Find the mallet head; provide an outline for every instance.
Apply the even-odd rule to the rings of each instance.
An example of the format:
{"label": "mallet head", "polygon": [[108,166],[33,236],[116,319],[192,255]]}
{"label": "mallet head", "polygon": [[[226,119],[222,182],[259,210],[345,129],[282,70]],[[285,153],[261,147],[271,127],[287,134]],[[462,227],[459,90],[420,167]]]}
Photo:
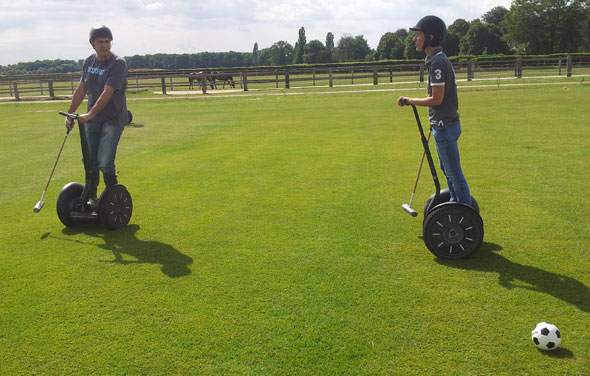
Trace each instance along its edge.
{"label": "mallet head", "polygon": [[40,200],[36,205],[35,204],[34,211],[35,213],[39,213],[44,205],[44,202]]}
{"label": "mallet head", "polygon": [[407,204],[403,204],[402,207],[405,211],[413,217],[415,217],[419,214]]}

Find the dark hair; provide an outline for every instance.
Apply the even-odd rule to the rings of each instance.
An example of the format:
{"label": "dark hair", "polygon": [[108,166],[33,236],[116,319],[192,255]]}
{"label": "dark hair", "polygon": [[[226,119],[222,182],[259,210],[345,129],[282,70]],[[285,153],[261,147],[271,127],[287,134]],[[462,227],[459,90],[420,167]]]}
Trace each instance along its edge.
{"label": "dark hair", "polygon": [[89,40],[91,44],[96,38],[108,38],[112,40],[113,38],[111,30],[106,26],[104,25],[99,25],[91,28],[89,35]]}

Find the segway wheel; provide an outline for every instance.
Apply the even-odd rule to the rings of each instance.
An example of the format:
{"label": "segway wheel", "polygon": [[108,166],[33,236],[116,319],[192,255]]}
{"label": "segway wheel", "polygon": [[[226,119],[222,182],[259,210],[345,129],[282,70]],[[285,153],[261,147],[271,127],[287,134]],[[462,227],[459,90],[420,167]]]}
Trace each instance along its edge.
{"label": "segway wheel", "polygon": [[[450,198],[450,192],[448,188],[440,191],[438,199],[432,206],[433,208],[436,206],[446,202],[449,202]],[[434,198],[436,194],[432,194],[427,200],[425,204],[423,213],[425,218],[428,214],[427,211],[431,204],[431,202]],[[480,211],[479,206],[477,200],[471,195],[472,203],[472,207],[478,214]]]}
{"label": "segway wheel", "polygon": [[98,210],[99,218],[100,222],[106,227],[113,230],[119,229],[127,225],[131,218],[133,205],[131,195],[123,185],[117,184],[107,188],[107,189],[102,193]]}
{"label": "segway wheel", "polygon": [[58,196],[57,203],[57,213],[58,217],[62,223],[66,226],[70,227],[78,224],[76,220],[70,216],[74,208],[79,202],[80,197],[85,186],[80,183],[72,182],[65,185],[60,192]]}
{"label": "segway wheel", "polygon": [[445,259],[457,259],[464,258],[472,254],[478,250],[483,242],[484,230],[483,221],[478,213],[472,208],[463,204],[447,202],[435,207],[426,217],[423,224],[423,238],[427,247],[435,256]]}

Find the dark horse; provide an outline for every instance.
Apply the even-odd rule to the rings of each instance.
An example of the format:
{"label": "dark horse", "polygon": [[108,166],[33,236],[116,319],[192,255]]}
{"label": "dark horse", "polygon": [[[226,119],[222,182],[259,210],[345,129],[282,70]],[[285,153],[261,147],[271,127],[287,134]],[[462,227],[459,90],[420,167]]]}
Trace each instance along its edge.
{"label": "dark horse", "polygon": [[212,76],[215,83],[215,80],[222,81],[223,83],[223,88],[225,88],[225,84],[227,83],[230,87],[235,88],[235,82],[232,75],[231,75],[227,73],[213,72]]}
{"label": "dark horse", "polygon": [[201,71],[202,72],[191,72],[189,75],[189,89],[193,89],[195,85],[195,81],[198,87],[202,87],[203,83],[203,76],[207,77],[206,78],[206,81],[209,82],[211,89],[217,88],[216,87],[215,82],[215,78],[213,78],[211,74],[207,74]]}

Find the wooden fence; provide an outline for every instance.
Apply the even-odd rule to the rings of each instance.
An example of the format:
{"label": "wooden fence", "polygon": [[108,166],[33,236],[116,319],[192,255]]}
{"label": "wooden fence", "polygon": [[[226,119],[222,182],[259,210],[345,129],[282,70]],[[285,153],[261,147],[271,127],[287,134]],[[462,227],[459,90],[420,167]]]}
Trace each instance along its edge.
{"label": "wooden fence", "polygon": [[[218,72],[210,70],[201,72],[202,77],[209,78],[208,85],[200,85],[200,80],[189,84],[189,70],[159,71],[130,71],[128,75],[128,90],[132,92],[151,91],[169,94],[173,92],[199,90],[204,94],[210,91],[224,89],[240,90],[283,89],[326,86],[331,87],[346,85],[372,85],[414,82],[425,82],[425,67],[423,62],[405,62],[399,64],[349,65],[351,66],[301,68],[295,67],[270,69],[234,69]],[[571,77],[575,69],[586,73],[590,67],[590,55],[568,55],[564,56],[535,58],[509,57],[502,59],[482,59],[453,63],[458,77],[469,81],[503,76],[516,78],[553,75]],[[34,97],[53,98],[71,95],[76,87],[80,76],[78,72],[73,74],[0,76],[0,98],[17,100]],[[227,82],[210,79],[221,75],[232,75],[234,87]]]}

